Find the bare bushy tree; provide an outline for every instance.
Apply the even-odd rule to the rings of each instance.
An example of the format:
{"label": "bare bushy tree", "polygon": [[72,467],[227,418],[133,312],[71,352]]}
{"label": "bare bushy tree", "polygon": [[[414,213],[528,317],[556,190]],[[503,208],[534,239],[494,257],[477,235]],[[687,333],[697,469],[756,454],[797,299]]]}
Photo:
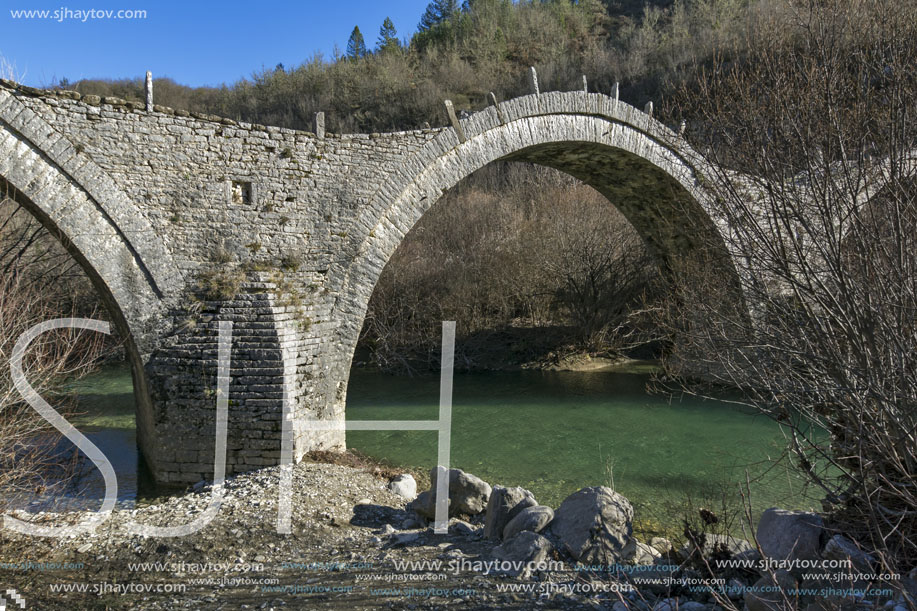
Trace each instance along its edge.
{"label": "bare bushy tree", "polygon": [[[35,324],[51,319],[84,315],[92,318],[98,300],[87,300],[92,293],[87,280],[60,244],[29,214],[13,200],[0,196],[0,508],[21,493],[41,492],[46,486],[46,477],[59,480],[72,472],[68,457],[55,449],[62,436],[23,400],[12,379],[10,361],[16,341]],[[66,416],[74,407],[72,401],[59,393],[64,382],[88,373],[101,356],[112,349],[101,334],[74,330],[58,330],[41,335],[33,341],[23,360],[23,369],[27,380],[40,395],[49,399]]]}
{"label": "bare bushy tree", "polygon": [[409,233],[384,270],[371,299],[361,344],[370,349],[376,364],[388,369],[407,369],[411,358],[436,362],[440,320],[456,320],[462,335],[458,366],[491,368],[480,362],[503,346],[501,358],[524,362],[537,359],[550,351],[565,350],[613,354],[640,340],[629,314],[661,290],[660,276],[643,243],[627,220],[599,193],[559,171],[522,164],[496,164],[479,171],[455,187],[423,217]]}
{"label": "bare bushy tree", "polygon": [[631,314],[661,292],[660,278],[656,266],[640,237],[620,212],[595,191],[583,185],[574,185],[554,195],[554,203],[539,212],[532,242],[542,242],[534,249],[554,291],[555,307],[565,311],[578,332],[580,341],[585,349],[595,352],[611,347],[622,348],[623,335],[630,333]]}
{"label": "bare bushy tree", "polygon": [[709,377],[744,391],[748,401],[788,427],[792,456],[813,484],[821,488],[839,525],[862,544],[881,553],[890,567],[909,568],[917,558],[917,186],[917,107],[917,5],[886,0],[822,1],[782,2],[779,10],[752,18],[740,52],[726,46],[718,60],[702,67],[669,110],[671,118],[689,117],[693,127],[687,135],[718,164],[714,206],[730,228],[725,245],[740,262],[740,292],[746,309],[722,307],[728,284],[703,265],[686,271],[673,312],[684,358],[695,362]]}

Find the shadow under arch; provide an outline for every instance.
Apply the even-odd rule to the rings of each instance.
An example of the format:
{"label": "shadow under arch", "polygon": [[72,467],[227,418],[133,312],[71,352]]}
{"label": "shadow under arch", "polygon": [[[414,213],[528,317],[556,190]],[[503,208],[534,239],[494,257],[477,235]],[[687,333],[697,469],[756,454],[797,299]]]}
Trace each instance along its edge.
{"label": "shadow under arch", "polygon": [[335,343],[343,349],[340,359],[331,366],[337,370],[328,379],[337,383],[326,396],[335,397],[331,418],[343,419],[349,370],[369,299],[386,263],[415,223],[453,186],[485,165],[500,160],[529,162],[554,168],[579,179],[605,196],[632,224],[658,260],[664,275],[674,272],[678,260],[693,259],[721,267],[723,277],[736,279],[732,284],[738,287],[738,264],[730,255],[724,237],[727,228],[711,203],[707,163],[671,130],[633,107],[603,95],[574,92],[521,97],[473,115],[463,126],[468,138],[461,140],[452,129],[445,130],[392,172],[389,180],[380,186],[355,223],[352,257],[330,277],[339,279],[338,298],[333,316],[337,325]]}

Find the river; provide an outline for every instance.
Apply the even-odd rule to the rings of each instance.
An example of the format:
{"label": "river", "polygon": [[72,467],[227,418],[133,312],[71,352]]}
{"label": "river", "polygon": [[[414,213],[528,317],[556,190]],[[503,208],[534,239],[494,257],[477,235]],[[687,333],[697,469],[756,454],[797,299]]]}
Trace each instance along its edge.
{"label": "river", "polygon": [[[652,531],[657,524],[676,524],[683,513],[701,506],[721,510],[724,495],[735,509],[740,504],[739,485],[751,476],[751,500],[756,512],[773,505],[804,508],[817,505],[803,494],[800,477],[779,466],[774,469],[770,459],[780,457],[783,440],[779,427],[768,419],[723,402],[648,393],[649,374],[638,369],[634,372],[551,372],[529,371],[459,374],[454,378],[452,464],[493,483],[529,488],[541,502],[555,507],[569,494],[586,485],[612,485],[633,502],[639,522]],[[104,450],[113,462],[119,479],[120,505],[130,507],[138,498],[138,474],[131,375],[125,366],[107,368],[79,382],[76,388],[84,414],[73,422]],[[436,419],[438,415],[439,379],[437,375],[404,378],[355,369],[348,390],[347,417],[354,419]],[[436,460],[436,432],[421,431],[348,432],[348,446],[391,463],[428,469]],[[101,497],[101,476],[90,465],[80,486],[82,498]],[[159,493],[142,484],[143,496],[154,498]],[[33,503],[32,508],[43,508],[45,503]]]}

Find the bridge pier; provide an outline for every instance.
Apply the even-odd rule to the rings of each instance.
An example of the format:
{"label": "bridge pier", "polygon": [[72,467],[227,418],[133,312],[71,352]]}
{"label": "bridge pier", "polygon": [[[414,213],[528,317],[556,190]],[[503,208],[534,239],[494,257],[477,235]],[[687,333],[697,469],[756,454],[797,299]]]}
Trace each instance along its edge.
{"label": "bridge pier", "polygon": [[195,301],[190,309],[173,312],[176,332],[163,338],[144,366],[147,389],[138,388],[139,393],[149,390],[138,411],[138,435],[145,460],[157,481],[168,483],[189,483],[212,478],[214,467],[218,322],[233,322],[230,373],[227,454],[227,475],[280,463],[285,404],[290,415],[293,438],[293,459],[298,462],[309,449],[344,449],[343,431],[306,432],[304,420],[343,418],[343,403],[321,401],[324,376],[316,373],[314,354],[316,345],[309,332],[310,325],[301,305],[296,303],[275,284],[264,279],[243,284],[239,294],[228,299]]}

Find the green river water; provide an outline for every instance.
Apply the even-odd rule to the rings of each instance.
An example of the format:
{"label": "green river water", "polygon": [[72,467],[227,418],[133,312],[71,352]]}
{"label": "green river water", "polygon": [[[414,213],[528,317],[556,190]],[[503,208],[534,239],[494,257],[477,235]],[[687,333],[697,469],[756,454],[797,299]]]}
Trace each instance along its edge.
{"label": "green river water", "polygon": [[[739,485],[750,475],[752,504],[756,512],[770,506],[811,507],[817,504],[803,494],[800,478],[768,460],[780,456],[783,439],[777,424],[722,402],[648,393],[649,374],[637,368],[634,372],[552,372],[526,371],[454,375],[452,465],[480,476],[488,482],[529,488],[542,503],[556,507],[567,495],[584,486],[611,484],[634,503],[637,518],[647,529],[676,524],[687,505],[720,508],[724,492],[737,506]],[[119,477],[119,498],[129,506],[137,494],[137,461],[131,376],[127,367],[110,367],[80,382],[76,388],[84,415],[73,422],[112,458]],[[433,375],[404,378],[355,369],[348,390],[347,415],[348,419],[437,419],[440,377]],[[348,446],[391,463],[428,470],[436,461],[436,432],[423,431],[348,432]],[[91,484],[96,471],[90,471],[84,494],[100,493],[101,483]]]}

